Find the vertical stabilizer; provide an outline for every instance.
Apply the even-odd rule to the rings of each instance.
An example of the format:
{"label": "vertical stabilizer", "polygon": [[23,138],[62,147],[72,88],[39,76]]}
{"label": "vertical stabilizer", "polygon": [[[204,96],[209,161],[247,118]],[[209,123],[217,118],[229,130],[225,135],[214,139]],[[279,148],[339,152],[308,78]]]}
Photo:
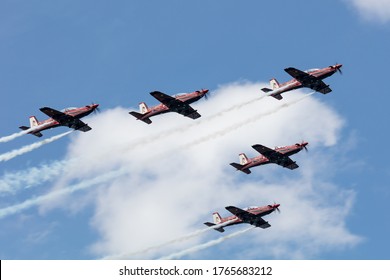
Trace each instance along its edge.
{"label": "vertical stabilizer", "polygon": [[139,107],[141,115],[142,114],[144,114],[149,111],[148,107],[145,102],[141,102],[140,104],[139,102]]}
{"label": "vertical stabilizer", "polygon": [[241,165],[244,165],[248,163],[248,159],[246,155],[244,153],[240,153],[242,154],[239,154],[239,161]]}
{"label": "vertical stabilizer", "polygon": [[29,119],[30,123],[30,127],[35,127],[39,125],[39,123],[36,117],[35,116],[31,116]]}
{"label": "vertical stabilizer", "polygon": [[270,85],[273,91],[274,90],[280,88],[280,85],[278,81],[274,78],[270,80]]}
{"label": "vertical stabilizer", "polygon": [[214,212],[216,213],[213,213],[213,222],[216,224],[218,224],[222,222],[222,219],[219,213],[218,212]]}

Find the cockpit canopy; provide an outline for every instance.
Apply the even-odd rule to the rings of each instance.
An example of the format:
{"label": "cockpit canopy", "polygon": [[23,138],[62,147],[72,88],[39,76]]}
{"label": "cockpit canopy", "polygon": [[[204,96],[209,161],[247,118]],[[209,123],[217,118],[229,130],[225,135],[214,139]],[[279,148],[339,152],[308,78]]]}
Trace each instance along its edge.
{"label": "cockpit canopy", "polygon": [[62,112],[66,112],[72,110],[77,109],[77,107],[67,107],[69,108],[65,108],[60,111]]}

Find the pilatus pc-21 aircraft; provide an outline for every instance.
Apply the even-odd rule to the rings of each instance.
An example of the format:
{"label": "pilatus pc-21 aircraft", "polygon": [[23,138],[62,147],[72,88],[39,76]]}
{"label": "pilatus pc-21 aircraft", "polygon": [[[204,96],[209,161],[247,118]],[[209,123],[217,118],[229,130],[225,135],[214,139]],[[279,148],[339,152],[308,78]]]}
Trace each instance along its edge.
{"label": "pilatus pc-21 aircraft", "polygon": [[[228,206],[224,208],[234,215],[222,218],[218,212],[213,213],[213,223],[209,222],[203,223],[210,227],[214,227],[214,229],[220,232],[225,232],[224,227],[244,223],[248,223],[256,227],[259,227],[264,229],[272,226],[267,222],[262,217],[271,213],[276,210],[280,212],[279,208],[280,204],[272,204],[274,205],[260,206],[250,207],[242,209],[234,206]],[[220,227],[216,226],[220,224],[222,225]]]}
{"label": "pilatus pc-21 aircraft", "polygon": [[42,137],[41,131],[49,129],[60,126],[67,126],[76,130],[80,130],[84,132],[91,130],[89,126],[80,120],[80,118],[84,117],[96,110],[99,104],[92,104],[83,107],[77,108],[73,107],[64,109],[60,111],[47,107],[40,108],[40,112],[41,111],[50,117],[49,119],[39,122],[35,116],[32,116],[29,118],[31,127],[21,126],[20,129],[25,130],[31,130],[27,133],[34,135],[38,137]]}
{"label": "pilatus pc-21 aircraft", "polygon": [[158,91],[154,91],[150,93],[150,94],[162,103],[150,108],[143,102],[139,103],[140,113],[133,111],[129,113],[138,119],[148,124],[152,123],[150,117],[161,114],[169,112],[176,112],[190,118],[196,119],[202,116],[188,104],[190,104],[200,99],[208,93],[208,89],[202,89],[202,90],[189,93],[182,94],[174,96],[170,96]]}
{"label": "pilatus pc-21 aircraft", "polygon": [[332,75],[337,71],[341,73],[342,64],[336,64],[331,66],[320,69],[311,69],[306,71],[302,71],[291,67],[284,69],[287,73],[291,75],[294,79],[291,80],[282,84],[281,84],[274,78],[270,80],[270,84],[271,88],[262,88],[262,91],[267,93],[271,96],[279,100],[283,98],[281,94],[288,91],[304,87],[306,87],[321,93],[326,94],[332,91],[329,87],[329,85],[325,84],[322,80]]}
{"label": "pilatus pc-21 aircraft", "polygon": [[299,152],[303,149],[307,150],[306,145],[308,145],[308,142],[302,142],[294,145],[282,147],[277,147],[274,149],[269,148],[265,146],[258,144],[251,146],[262,155],[250,159],[243,153],[239,154],[240,163],[230,163],[230,165],[234,167],[238,170],[248,174],[252,173],[249,168],[270,163],[274,163],[286,168],[293,170],[299,167],[289,156]]}

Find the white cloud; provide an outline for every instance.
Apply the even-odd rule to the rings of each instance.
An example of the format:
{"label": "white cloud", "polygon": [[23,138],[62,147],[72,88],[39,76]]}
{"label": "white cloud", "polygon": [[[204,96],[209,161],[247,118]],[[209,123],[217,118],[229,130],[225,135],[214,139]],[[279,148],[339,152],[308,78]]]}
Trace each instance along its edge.
{"label": "white cloud", "polygon": [[[229,258],[307,258],[319,256],[323,251],[354,245],[361,239],[348,231],[345,223],[354,199],[354,192],[346,190],[330,181],[332,170],[332,162],[317,162],[322,153],[322,147],[336,145],[343,122],[339,115],[319,100],[327,97],[322,95],[308,97],[294,104],[294,100],[303,96],[301,91],[287,92],[282,102],[269,97],[259,100],[262,84],[245,83],[226,85],[214,91],[208,101],[199,101],[192,106],[202,115],[201,119],[193,120],[174,113],[154,117],[152,125],[147,125],[130,116],[127,109],[119,108],[108,110],[90,119],[93,130],[84,134],[73,134],[72,142],[69,146],[68,158],[78,158],[62,175],[62,179],[56,183],[56,190],[66,189],[75,182],[97,178],[103,174],[117,170],[127,170],[113,179],[101,181],[87,192],[67,198],[45,201],[40,211],[47,211],[53,207],[62,207],[76,212],[91,201],[97,207],[91,224],[98,232],[100,237],[91,248],[97,257],[135,252],[157,245],[204,228],[203,222],[211,221],[211,213],[218,210],[224,216],[228,214],[224,207],[231,204],[240,207],[269,204],[275,201],[281,204],[282,214],[266,216],[272,227],[266,230],[253,230],[237,239],[225,241],[230,251]],[[250,176],[236,171],[228,163],[238,160],[238,154],[245,151],[250,158],[258,153],[250,147],[257,142],[271,147],[293,144],[307,139],[311,151],[292,156],[301,167],[293,171],[270,165],[256,168]],[[176,252],[222,236],[218,232],[211,230],[207,234],[134,257],[139,258],[156,258]],[[215,252],[211,248],[206,251],[195,253],[189,257],[213,258]],[[250,250],[254,245],[267,250]],[[227,229],[228,234],[236,230],[232,227]],[[256,100],[245,106],[234,106]],[[232,253],[236,243],[239,247]]]}
{"label": "white cloud", "polygon": [[390,0],[348,0],[348,2],[352,4],[364,18],[375,21],[386,22],[390,21]]}

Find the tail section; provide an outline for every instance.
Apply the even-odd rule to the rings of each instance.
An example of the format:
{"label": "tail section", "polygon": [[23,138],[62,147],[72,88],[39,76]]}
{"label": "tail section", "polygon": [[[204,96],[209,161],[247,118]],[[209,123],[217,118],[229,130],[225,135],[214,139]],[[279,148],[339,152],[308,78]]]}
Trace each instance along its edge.
{"label": "tail section", "polygon": [[247,157],[244,153],[240,153],[242,154],[239,154],[239,159],[240,163],[230,163],[230,165],[234,167],[238,170],[243,172],[247,174],[249,174],[252,172],[248,169],[250,168],[244,168],[244,167],[248,162],[249,161]]}
{"label": "tail section", "polygon": [[[222,219],[219,213],[218,212],[214,212],[216,213],[213,213],[213,223],[207,222],[203,224],[207,225],[209,227],[213,227],[221,223],[222,221]],[[217,231],[222,232],[226,231],[222,228],[224,227],[216,227],[214,229]]]}
{"label": "tail section", "polygon": [[149,110],[149,109],[145,102],[141,102],[140,104],[139,102],[139,109],[141,114],[144,114],[148,112]]}
{"label": "tail section", "polygon": [[280,85],[278,81],[274,78],[270,80],[270,85],[273,91],[274,90],[280,88]]}
{"label": "tail section", "polygon": [[31,128],[34,127],[38,126],[39,124],[39,123],[36,117],[35,116],[31,116],[29,119]]}

